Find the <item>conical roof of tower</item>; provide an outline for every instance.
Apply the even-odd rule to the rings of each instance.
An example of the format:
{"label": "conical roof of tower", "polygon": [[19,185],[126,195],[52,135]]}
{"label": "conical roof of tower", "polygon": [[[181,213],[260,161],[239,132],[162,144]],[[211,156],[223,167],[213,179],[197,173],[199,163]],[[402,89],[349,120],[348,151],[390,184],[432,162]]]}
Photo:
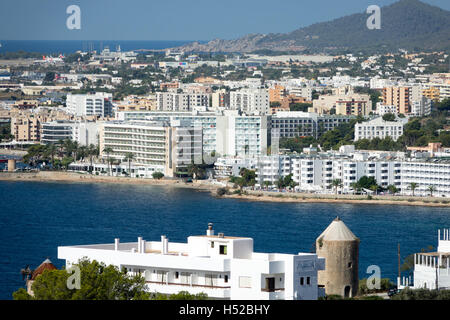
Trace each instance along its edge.
{"label": "conical roof of tower", "polygon": [[337,218],[333,220],[331,224],[327,227],[317,239],[320,239],[328,241],[352,241],[359,240],[338,216]]}

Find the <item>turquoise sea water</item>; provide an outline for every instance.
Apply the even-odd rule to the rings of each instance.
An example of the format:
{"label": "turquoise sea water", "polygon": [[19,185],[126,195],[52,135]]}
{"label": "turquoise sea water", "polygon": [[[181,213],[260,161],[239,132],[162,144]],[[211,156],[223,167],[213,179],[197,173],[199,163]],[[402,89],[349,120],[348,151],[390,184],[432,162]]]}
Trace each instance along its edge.
{"label": "turquoise sea water", "polygon": [[11,299],[11,293],[24,284],[19,270],[28,264],[34,269],[48,256],[58,268],[65,262],[57,259],[57,247],[64,245],[112,243],[117,236],[122,242],[137,241],[138,235],[147,240],[159,240],[164,233],[170,241],[185,242],[189,235],[205,234],[208,222],[213,222],[215,231],[236,236],[248,236],[253,238],[255,252],[299,253],[311,251],[314,241],[336,216],[340,217],[361,240],[360,251],[360,277],[366,277],[367,266],[375,264],[380,266],[383,277],[395,279],[397,271],[397,243],[400,243],[402,258],[430,245],[437,246],[437,228],[450,227],[450,208],[375,205],[268,203],[229,199],[218,199],[205,192],[165,186],[70,183],[0,182],[0,299]]}

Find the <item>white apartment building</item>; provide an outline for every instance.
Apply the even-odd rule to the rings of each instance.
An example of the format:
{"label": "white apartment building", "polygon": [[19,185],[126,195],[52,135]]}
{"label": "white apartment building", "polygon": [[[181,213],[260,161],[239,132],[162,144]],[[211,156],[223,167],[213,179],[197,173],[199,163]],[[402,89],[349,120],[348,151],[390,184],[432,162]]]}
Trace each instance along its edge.
{"label": "white apartment building", "polygon": [[87,146],[92,144],[96,146],[99,142],[99,122],[89,121],[72,121],[58,120],[56,121],[48,122],[42,124],[41,135],[41,142],[45,144],[53,143],[57,143],[65,139],[69,139],[78,142],[82,146]]}
{"label": "white apartment building", "polygon": [[[202,163],[202,131],[191,127],[177,126],[170,126],[166,123],[160,122],[141,121],[129,122],[119,122],[104,122],[100,128],[100,156],[106,160],[110,157],[118,160],[125,161],[125,157],[130,152],[133,156],[133,167],[145,172],[142,177],[150,178],[153,173],[157,171],[164,173],[167,176],[174,176],[193,162],[198,163]],[[109,147],[111,151],[107,152]]]}
{"label": "white apartment building", "polygon": [[[434,189],[433,196],[440,197],[450,197],[450,162],[447,160],[431,159],[427,161],[421,160],[411,160],[402,162],[402,172],[401,187],[402,193],[410,195],[414,192],[415,195],[419,195],[426,196],[431,194],[429,189],[431,185]],[[414,191],[411,188],[411,183],[415,183],[417,186]]]}
{"label": "white apartment building", "polygon": [[216,178],[227,178],[233,176],[239,176],[241,168],[245,168],[251,170],[255,170],[256,165],[257,161],[257,158],[230,157],[219,157],[214,163],[214,174]]}
{"label": "white apartment building", "polygon": [[418,117],[427,116],[431,114],[431,100],[423,96],[421,98],[416,100],[412,100],[411,105],[411,115],[414,116]]}
{"label": "white apartment building", "polygon": [[403,135],[403,131],[404,121],[388,121],[384,121],[382,117],[380,117],[375,119],[365,122],[355,124],[355,136],[354,141],[365,139],[371,140],[375,138],[383,139],[387,137],[391,137],[395,142],[399,137]]}
{"label": "white apartment building", "polygon": [[156,96],[157,106],[157,110],[162,111],[190,111],[199,108],[205,109],[209,108],[209,102],[211,94],[197,93],[186,93],[164,92],[157,92]]}
{"label": "white apartment building", "polygon": [[95,115],[103,117],[111,116],[113,112],[112,98],[112,94],[108,93],[98,92],[97,93],[81,94],[73,94],[69,93],[67,96],[66,105],[68,113],[78,116],[90,116]]}
{"label": "white apartment building", "polygon": [[270,117],[257,115],[251,116],[240,115],[235,111],[225,111],[223,116],[216,116],[216,152],[222,156],[232,156],[251,157],[267,154],[267,149],[270,143],[270,132],[271,128]]}
{"label": "white apartment building", "polygon": [[268,90],[264,89],[242,89],[238,91],[234,91],[230,92],[230,109],[235,110],[239,110],[245,113],[250,114],[270,114],[270,107]]}
{"label": "white apartment building", "polygon": [[301,136],[312,136],[316,138],[320,137],[324,133],[350,121],[354,116],[334,115],[319,115],[316,113],[296,111],[290,111],[288,112],[280,111],[271,116],[271,126],[273,130],[278,130],[280,138],[289,138]]}
{"label": "white apartment building", "polygon": [[312,101],[312,96],[313,88],[308,86],[306,87],[294,87],[288,88],[288,93],[294,95],[298,97],[302,97],[309,101]]}
{"label": "white apartment building", "polygon": [[261,156],[257,158],[255,169],[257,173],[257,184],[262,187],[266,184],[272,185],[276,185],[276,183],[279,179],[289,175],[291,172],[291,160],[289,156]]}
{"label": "white apartment building", "polygon": [[343,193],[350,193],[354,192],[352,185],[364,176],[370,177],[374,177],[379,185],[386,187],[390,185],[394,185],[400,189],[402,184],[401,175],[401,161],[384,160],[366,156],[354,159],[355,158],[340,156],[327,156],[323,155],[309,156],[302,155],[298,156],[285,156],[273,155],[271,156],[259,157],[255,168],[258,179],[259,186],[263,186],[266,181],[275,185],[279,178],[292,174],[292,178],[298,185],[295,189],[298,191],[308,191],[331,192],[332,181],[336,179],[341,180],[343,187],[338,190]]}
{"label": "white apartment building", "polygon": [[210,223],[206,235],[189,236],[186,243],[170,242],[166,236],[161,236],[161,241],[147,241],[139,236],[137,242],[121,243],[119,239],[115,239],[114,243],[106,244],[67,246],[58,246],[58,258],[66,261],[66,267],[69,267],[84,257],[118,267],[120,269],[126,269],[129,275],[139,274],[145,278],[148,291],[166,294],[173,294],[185,290],[192,294],[205,293],[211,298],[218,299],[245,300],[315,300],[324,294],[324,290],[318,287],[317,277],[318,271],[325,269],[325,259],[310,253],[287,254],[277,253],[263,253],[253,252],[253,238],[226,236],[222,233],[215,235]]}
{"label": "white apartment building", "polygon": [[270,140],[271,124],[269,116],[254,115],[252,116],[242,115],[236,110],[225,110],[222,112],[173,112],[152,111],[132,112],[126,111],[117,113],[116,118],[122,121],[146,120],[147,121],[164,121],[172,124],[175,121],[181,121],[184,126],[189,126],[202,129],[203,152],[205,156],[214,153],[220,156],[254,156],[266,153]]}
{"label": "white apartment building", "polygon": [[396,106],[392,105],[387,105],[383,104],[380,102],[378,102],[376,108],[376,114],[382,116],[389,113],[392,114],[398,114],[398,111]]}
{"label": "white apartment building", "polygon": [[401,279],[397,277],[397,284],[399,289],[404,289],[405,287],[409,287],[413,289],[428,289],[433,290],[437,289],[450,290],[450,229],[443,229],[442,232],[438,229],[438,244],[436,252],[428,252],[416,253],[414,256],[414,270],[413,281],[404,277]]}

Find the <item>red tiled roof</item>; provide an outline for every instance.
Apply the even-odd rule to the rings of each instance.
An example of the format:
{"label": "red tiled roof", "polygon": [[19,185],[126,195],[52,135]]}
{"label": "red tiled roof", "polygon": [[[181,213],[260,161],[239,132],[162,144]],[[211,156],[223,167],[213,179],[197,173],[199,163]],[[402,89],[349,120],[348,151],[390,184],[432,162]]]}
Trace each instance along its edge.
{"label": "red tiled roof", "polygon": [[57,268],[53,265],[49,259],[46,259],[39,267],[34,270],[32,275],[31,280],[35,280],[37,276],[41,274],[46,270],[56,270]]}

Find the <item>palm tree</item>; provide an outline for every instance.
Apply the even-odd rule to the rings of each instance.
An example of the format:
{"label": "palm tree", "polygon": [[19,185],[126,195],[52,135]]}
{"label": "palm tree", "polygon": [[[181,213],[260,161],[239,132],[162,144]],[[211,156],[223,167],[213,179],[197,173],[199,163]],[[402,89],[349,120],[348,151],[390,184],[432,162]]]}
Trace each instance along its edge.
{"label": "palm tree", "polygon": [[411,182],[409,187],[412,191],[412,195],[415,196],[415,190],[418,186],[418,184],[414,182]]}
{"label": "palm tree", "polygon": [[426,189],[430,192],[430,196],[433,197],[433,192],[436,191],[436,187],[431,185],[432,186],[430,186]]}
{"label": "palm tree", "polygon": [[54,161],[55,153],[57,152],[57,148],[54,144],[50,144],[46,146],[46,153],[50,155],[51,159],[52,166],[54,166]]}
{"label": "palm tree", "polygon": [[109,171],[110,176],[112,172],[112,171],[110,159],[110,155],[113,151],[114,150],[110,147],[105,147],[103,150],[104,154],[105,152],[107,156],[107,160]]}
{"label": "palm tree", "polygon": [[94,156],[98,156],[98,147],[92,144],[90,144],[87,149],[87,154],[89,155],[90,161],[90,171],[92,174],[93,166],[93,158]]}
{"label": "palm tree", "polygon": [[331,184],[332,186],[335,190],[335,194],[337,195],[337,190],[338,188],[342,188],[343,186],[341,179],[334,179]]}
{"label": "palm tree", "polygon": [[360,191],[360,187],[358,183],[354,182],[350,184],[350,185],[355,192],[358,193]]}
{"label": "palm tree", "polygon": [[128,170],[129,168],[128,173],[131,178],[131,160],[135,159],[134,158],[134,154],[130,152],[126,153],[126,154],[124,158],[125,161],[128,161]]}

